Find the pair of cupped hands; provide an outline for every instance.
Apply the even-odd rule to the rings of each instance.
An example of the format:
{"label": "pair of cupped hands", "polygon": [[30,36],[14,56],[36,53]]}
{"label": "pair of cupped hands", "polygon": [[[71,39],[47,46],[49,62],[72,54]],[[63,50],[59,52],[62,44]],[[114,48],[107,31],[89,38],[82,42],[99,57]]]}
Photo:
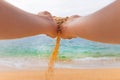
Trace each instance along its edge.
{"label": "pair of cupped hands", "polygon": [[[66,39],[70,39],[78,37],[74,27],[77,26],[78,18],[80,18],[80,16],[78,15],[72,15],[74,16],[70,16],[65,23],[64,23],[60,26],[60,30],[61,34],[60,33],[61,38]],[[57,37],[58,30],[58,26],[56,21],[54,20],[52,15],[50,15],[52,14],[47,11],[42,12],[38,13],[38,16],[43,17],[42,19],[46,22],[47,26],[46,24],[47,33],[45,33],[46,35],[52,37],[53,38]]]}

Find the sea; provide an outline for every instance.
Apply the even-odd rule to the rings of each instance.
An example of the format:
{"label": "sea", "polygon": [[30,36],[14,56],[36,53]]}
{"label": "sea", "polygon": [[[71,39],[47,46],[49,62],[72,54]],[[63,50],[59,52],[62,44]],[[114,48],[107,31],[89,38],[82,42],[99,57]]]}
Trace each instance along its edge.
{"label": "sea", "polygon": [[[59,51],[59,54],[56,63],[56,67],[61,68],[103,68],[120,67],[120,45],[118,44],[108,44],[104,43],[96,42],[91,41],[80,38],[75,38],[71,39],[62,39]],[[2,65],[10,67],[14,67],[18,69],[26,69],[30,68],[35,69],[39,69],[39,67],[47,67],[47,63],[55,46],[55,43],[56,39],[51,38],[45,35],[39,35],[31,37],[9,40],[0,40],[0,65]]]}

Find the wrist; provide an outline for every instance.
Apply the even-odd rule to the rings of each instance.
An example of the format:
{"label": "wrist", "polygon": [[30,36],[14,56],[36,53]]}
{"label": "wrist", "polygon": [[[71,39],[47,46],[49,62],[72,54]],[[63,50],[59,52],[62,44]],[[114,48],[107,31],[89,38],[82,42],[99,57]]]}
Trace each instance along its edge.
{"label": "wrist", "polygon": [[74,30],[74,35],[78,37],[83,37],[83,38],[87,36],[88,36],[88,31],[87,30],[88,28],[86,22],[81,18],[79,18],[75,24],[77,25],[73,27],[76,28],[72,30]]}

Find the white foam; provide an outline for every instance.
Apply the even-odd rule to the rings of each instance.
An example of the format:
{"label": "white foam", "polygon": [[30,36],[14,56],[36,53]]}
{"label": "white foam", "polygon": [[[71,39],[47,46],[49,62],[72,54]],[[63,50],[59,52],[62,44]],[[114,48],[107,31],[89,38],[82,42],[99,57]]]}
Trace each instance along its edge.
{"label": "white foam", "polygon": [[[95,68],[120,68],[120,59],[118,58],[104,58],[106,57],[100,58],[95,58],[87,57],[89,58],[74,59],[70,62],[59,62],[55,63],[55,67],[58,68],[75,68],[80,69]],[[4,66],[4,68],[0,68],[0,70],[6,69],[5,70],[8,68],[9,69],[12,69],[10,68],[19,70],[26,69],[47,69],[48,65],[48,60],[45,60],[37,58],[1,58],[0,61],[0,66]]]}

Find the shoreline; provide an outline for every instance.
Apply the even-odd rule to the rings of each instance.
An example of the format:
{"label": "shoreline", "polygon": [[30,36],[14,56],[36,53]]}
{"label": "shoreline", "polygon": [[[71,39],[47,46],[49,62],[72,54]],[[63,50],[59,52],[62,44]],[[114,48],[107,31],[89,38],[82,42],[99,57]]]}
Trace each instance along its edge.
{"label": "shoreline", "polygon": [[[72,61],[68,61],[66,62],[62,61],[62,62],[60,61],[55,64],[55,69],[54,80],[120,80],[120,63],[119,59],[107,58],[84,58],[82,59],[75,59]],[[29,57],[31,58],[1,58],[0,61],[0,80],[45,80],[46,71],[47,71],[48,60],[44,59],[37,58],[33,58]]]}
{"label": "shoreline", "polygon": [[[55,68],[60,68],[75,69],[92,69],[107,68],[120,68],[120,58],[108,58],[104,57],[100,58],[89,58],[91,57],[87,58],[74,59],[70,61],[57,61],[55,64]],[[30,70],[28,69],[36,70],[47,69],[48,65],[48,61],[49,61],[48,59],[34,58],[36,57],[32,58],[33,57],[25,58],[17,57],[15,58],[0,58],[0,68],[1,66],[0,71],[1,71],[13,69],[18,70],[16,69],[21,70]]]}

